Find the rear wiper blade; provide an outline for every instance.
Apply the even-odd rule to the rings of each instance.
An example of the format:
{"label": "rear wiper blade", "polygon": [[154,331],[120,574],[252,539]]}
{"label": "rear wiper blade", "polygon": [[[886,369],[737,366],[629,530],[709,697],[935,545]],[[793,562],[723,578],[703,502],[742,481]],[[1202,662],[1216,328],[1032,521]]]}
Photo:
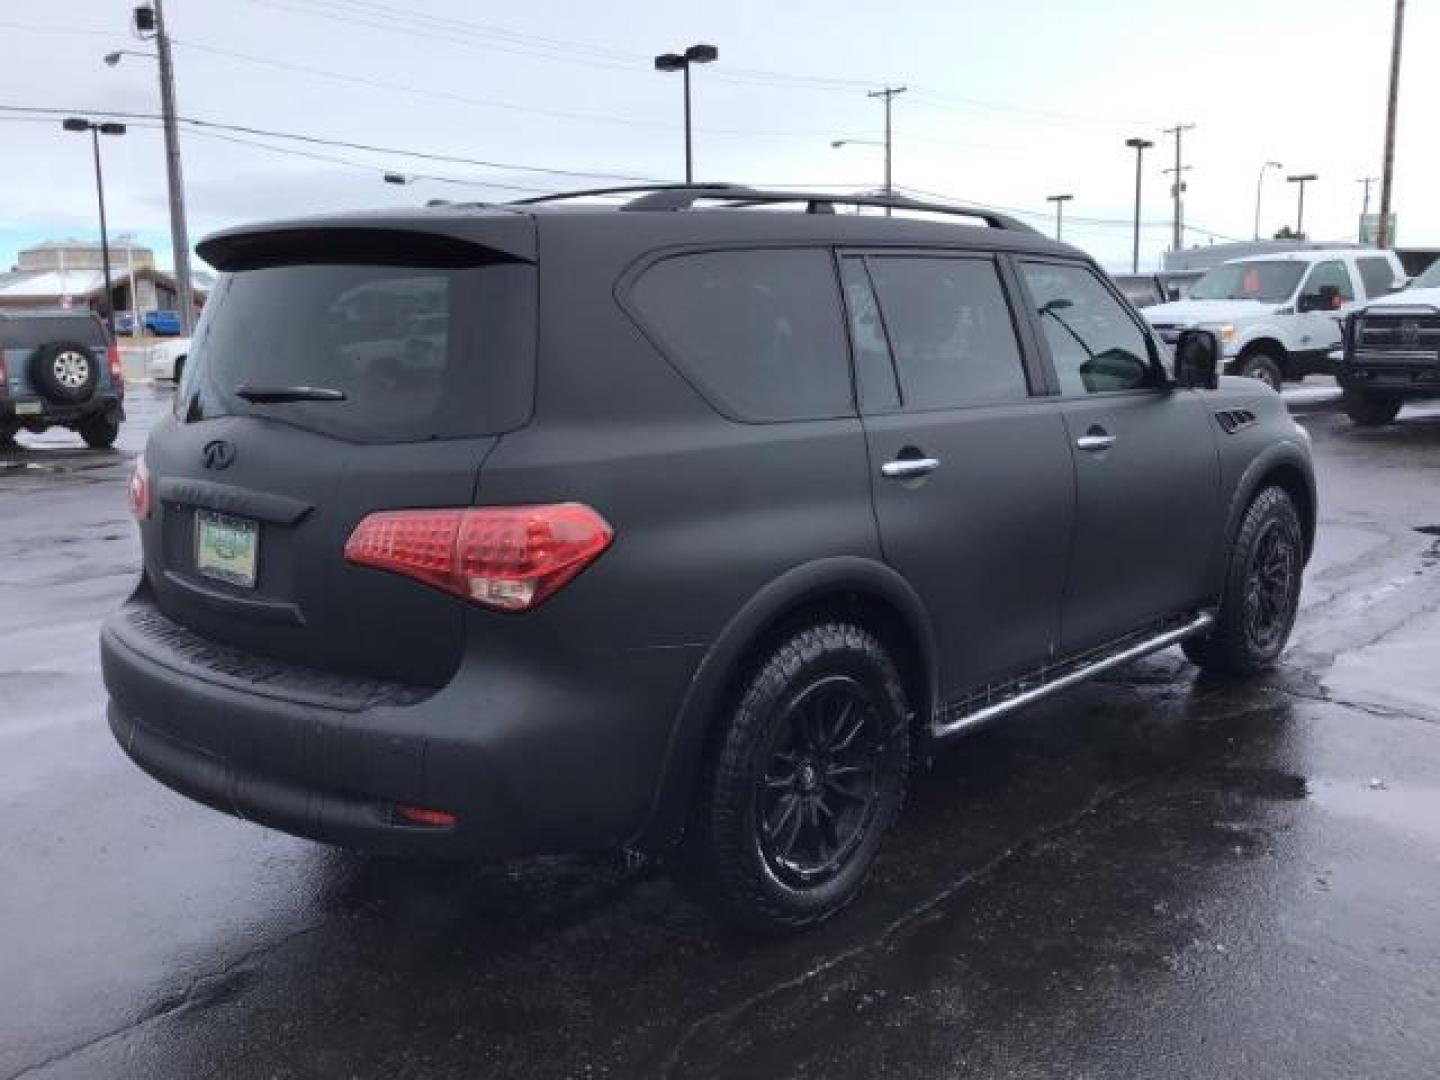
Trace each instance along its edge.
{"label": "rear wiper blade", "polygon": [[242,385],[234,391],[237,396],[253,403],[279,403],[309,401],[331,402],[344,401],[348,398],[344,391],[331,388],[304,386],[281,386],[275,387]]}

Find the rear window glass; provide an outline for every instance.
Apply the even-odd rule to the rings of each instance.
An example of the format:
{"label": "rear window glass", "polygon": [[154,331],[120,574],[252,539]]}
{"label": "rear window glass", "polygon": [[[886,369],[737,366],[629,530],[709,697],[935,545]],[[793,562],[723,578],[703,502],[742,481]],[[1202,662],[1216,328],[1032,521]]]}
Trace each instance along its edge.
{"label": "rear window glass", "polygon": [[1384,296],[1395,290],[1395,273],[1387,258],[1381,257],[1363,257],[1356,260],[1367,296],[1373,298]]}
{"label": "rear window glass", "polygon": [[106,335],[100,321],[87,315],[62,316],[18,316],[0,319],[0,343],[9,348],[34,348],[44,344],[62,341],[71,341],[94,347],[106,345]]}
{"label": "rear window glass", "polygon": [[[532,394],[535,309],[534,268],[524,264],[500,263],[474,268],[307,264],[244,270],[223,275],[204,308],[177,400],[177,411],[189,420],[225,415],[256,415],[357,442],[396,442],[484,434],[516,427],[528,417]],[[239,391],[282,391],[288,388],[312,388],[342,393],[344,400],[255,402]]]}
{"label": "rear window glass", "polygon": [[742,419],[764,422],[853,415],[852,391],[838,288],[830,253],[816,250],[734,250],[675,256],[652,265],[636,282],[631,297],[636,310],[670,357],[722,411]]}

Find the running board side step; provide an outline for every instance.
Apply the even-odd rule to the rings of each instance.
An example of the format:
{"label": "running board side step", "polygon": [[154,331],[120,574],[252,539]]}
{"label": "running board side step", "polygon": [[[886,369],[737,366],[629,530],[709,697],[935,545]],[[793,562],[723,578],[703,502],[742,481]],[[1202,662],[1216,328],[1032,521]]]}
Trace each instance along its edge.
{"label": "running board side step", "polygon": [[1130,644],[1115,652],[1067,669],[1036,686],[1016,693],[1003,700],[952,718],[937,718],[930,733],[936,738],[946,738],[1018,710],[1103,673],[1180,642],[1210,628],[1215,622],[1214,612],[1202,612],[1182,625]]}

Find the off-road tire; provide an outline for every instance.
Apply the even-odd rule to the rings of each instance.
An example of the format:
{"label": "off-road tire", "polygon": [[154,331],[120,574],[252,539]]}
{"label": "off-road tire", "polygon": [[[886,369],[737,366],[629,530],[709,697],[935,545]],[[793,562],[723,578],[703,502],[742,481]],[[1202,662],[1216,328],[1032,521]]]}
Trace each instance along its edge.
{"label": "off-road tire", "polygon": [[[906,694],[897,668],[878,640],[864,628],[847,622],[829,622],[794,631],[754,665],[725,716],[708,759],[679,865],[692,894],[704,896],[729,920],[756,933],[775,935],[797,931],[829,919],[846,906],[861,889],[884,837],[903,807],[910,764],[910,717]],[[875,747],[872,780],[859,786],[870,795],[847,794],[848,799],[874,798],[861,815],[835,795],[835,805],[846,808],[826,818],[833,837],[853,811],[851,848],[837,843],[836,866],[815,872],[813,883],[798,880],[773,851],[782,828],[767,825],[778,813],[764,814],[768,799],[791,799],[790,807],[808,830],[802,795],[788,792],[775,796],[772,768],[815,712],[825,693],[855,693]],[[846,748],[811,769],[810,782],[820,773],[819,798],[829,798],[829,777]],[[801,760],[792,760],[792,785],[798,793],[809,750]]]}
{"label": "off-road tire", "polygon": [[86,418],[75,429],[90,448],[97,449],[106,449],[112,447],[118,436],[120,426],[118,420],[111,414],[101,414]]}
{"label": "off-road tire", "polygon": [[[1288,491],[1273,485],[1258,493],[1247,509],[1228,553],[1223,591],[1215,624],[1206,635],[1186,640],[1181,647],[1189,660],[1207,671],[1234,676],[1249,676],[1270,667],[1279,657],[1293,627],[1300,591],[1304,560],[1304,538],[1299,516]],[[1261,593],[1274,587],[1278,591],[1283,577],[1283,596],[1267,593],[1272,599],[1262,606]],[[1257,615],[1274,609],[1269,619],[1257,619]],[[1264,622],[1264,632],[1257,632],[1256,621]]]}
{"label": "off-road tire", "polygon": [[1399,413],[1403,403],[1402,397],[1395,394],[1351,388],[1346,388],[1342,398],[1342,407],[1351,420],[1360,427],[1379,427],[1391,423]]}

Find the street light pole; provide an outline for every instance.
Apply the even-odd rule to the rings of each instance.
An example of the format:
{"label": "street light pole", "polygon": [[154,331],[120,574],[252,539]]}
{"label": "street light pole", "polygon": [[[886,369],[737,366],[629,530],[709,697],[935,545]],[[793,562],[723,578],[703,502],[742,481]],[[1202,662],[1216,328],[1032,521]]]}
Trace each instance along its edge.
{"label": "street light pole", "polygon": [[102,256],[102,266],[105,300],[105,318],[112,337],[114,336],[114,308],[111,279],[111,269],[101,161],[98,136],[102,133],[109,135],[122,135],[127,130],[124,124],[113,122],[96,122],[82,118],[67,118],[62,123],[62,129],[72,132],[89,132],[92,136],[92,145],[97,188]]}
{"label": "street light pole", "polygon": [[713,62],[718,59],[718,50],[714,45],[696,44],[689,47],[682,53],[672,53],[662,54],[654,58],[655,70],[666,72],[680,71],[683,75],[683,92],[685,163],[685,181],[687,185],[693,183],[693,169],[691,87],[690,69],[692,64]]}
{"label": "street light pole", "polygon": [[1073,194],[1058,194],[1047,196],[1047,201],[1055,203],[1056,221],[1056,238],[1057,242],[1061,240],[1063,228],[1063,209],[1064,203],[1073,199]]}
{"label": "street light pole", "polygon": [[1303,220],[1305,189],[1306,184],[1317,179],[1317,174],[1302,174],[1288,176],[1287,181],[1298,185],[1297,223],[1295,231],[1297,239],[1304,239]]}
{"label": "street light pole", "polygon": [[1133,148],[1136,152],[1135,191],[1135,201],[1132,258],[1132,273],[1138,273],[1138,260],[1140,227],[1143,152],[1154,145],[1152,141],[1136,137],[1126,140],[1125,146]]}
{"label": "street light pole", "polygon": [[1261,198],[1263,182],[1267,170],[1273,168],[1278,170],[1283,168],[1281,163],[1273,161],[1266,161],[1261,167],[1257,180],[1255,207],[1254,228],[1253,239],[1259,241],[1260,235]]}
{"label": "street light pole", "polygon": [[1398,88],[1402,49],[1405,6],[1405,0],[1396,0],[1393,34],[1391,64],[1381,185],[1379,226],[1377,232],[1377,246],[1381,248],[1391,247],[1394,242],[1390,224],[1395,135],[1398,106]]}

